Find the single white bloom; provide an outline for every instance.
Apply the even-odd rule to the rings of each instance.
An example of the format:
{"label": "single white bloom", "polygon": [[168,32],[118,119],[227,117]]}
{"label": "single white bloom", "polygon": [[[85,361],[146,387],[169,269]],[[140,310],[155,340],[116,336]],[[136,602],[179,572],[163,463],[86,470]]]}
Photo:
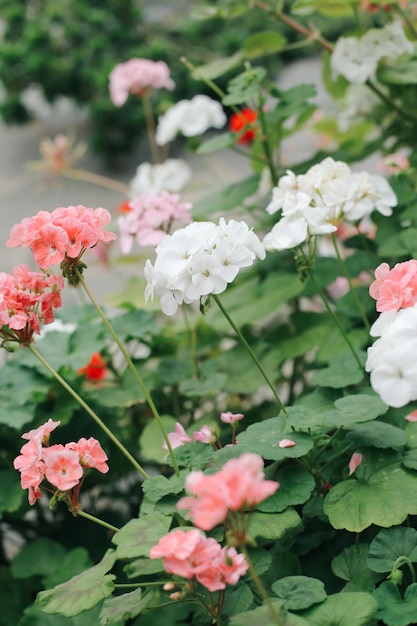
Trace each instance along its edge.
{"label": "single white bloom", "polygon": [[130,181],[130,185],[129,197],[132,199],[144,193],[158,194],[163,190],[174,193],[181,191],[188,183],[191,179],[192,175],[191,167],[182,159],[167,159],[164,163],[158,164],[153,164],[146,162],[139,165],[136,171],[135,177]]}
{"label": "single white bloom", "polygon": [[182,100],[170,107],[165,114],[159,118],[156,131],[156,143],[161,146],[171,141],[180,133],[187,137],[191,137],[203,134],[210,128],[222,128],[226,123],[227,119],[220,103],[204,95],[198,95],[189,100]]}

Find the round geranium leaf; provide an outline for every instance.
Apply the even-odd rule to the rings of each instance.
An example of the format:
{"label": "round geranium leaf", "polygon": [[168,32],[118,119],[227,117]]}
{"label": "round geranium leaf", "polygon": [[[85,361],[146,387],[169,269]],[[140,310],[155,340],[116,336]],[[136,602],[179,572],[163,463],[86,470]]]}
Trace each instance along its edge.
{"label": "round geranium leaf", "polygon": [[402,430],[392,425],[374,420],[370,422],[355,424],[348,427],[347,439],[352,442],[357,446],[373,446],[379,448],[394,448],[404,446],[407,441],[407,434]]}
{"label": "round geranium leaf", "polygon": [[363,592],[345,592],[336,594],[327,597],[325,601],[306,610],[303,614],[310,626],[350,626],[362,626],[366,625],[375,613],[378,607],[376,600],[369,593]]}
{"label": "round geranium leaf", "polygon": [[368,564],[369,568],[376,572],[390,572],[398,558],[403,556],[408,558],[412,562],[417,562],[417,531],[409,527],[394,527],[381,530],[371,543],[369,548],[368,559]]}
{"label": "round geranium leaf", "polygon": [[348,582],[343,591],[373,591],[375,584],[382,576],[370,570],[367,564],[367,559],[369,544],[357,543],[344,549],[343,552],[333,559],[331,566],[334,575]]}
{"label": "round geranium leaf", "polygon": [[[284,417],[279,416],[249,426],[247,430],[238,434],[239,448],[242,451],[250,451],[261,455],[264,459],[277,461],[289,458],[298,458],[308,453],[313,446],[313,440],[308,434],[304,433],[291,431]],[[280,447],[280,443],[287,439],[295,443],[290,447]]]}
{"label": "round geranium leaf", "polygon": [[322,581],[314,578],[303,576],[289,576],[279,580],[272,584],[272,590],[278,597],[285,600],[285,607],[290,610],[299,610],[306,609],[315,604],[322,602],[326,599],[327,595]]}
{"label": "round geranium leaf", "polygon": [[407,587],[403,599],[396,585],[389,581],[381,584],[374,592],[374,598],[377,600],[379,607],[376,617],[381,620],[388,626],[406,626],[416,624],[417,608],[417,583],[413,583]]}
{"label": "round geranium leaf", "polygon": [[333,527],[337,529],[345,529],[352,532],[360,532],[373,524],[384,527],[388,527],[401,524],[409,514],[417,514],[417,475],[402,468],[400,456],[392,452],[384,451],[368,450],[361,464],[355,472],[355,478],[343,481],[335,485],[326,496],[324,503],[324,511],[328,516]]}
{"label": "round geranium leaf", "polygon": [[279,470],[274,477],[280,484],[279,489],[271,496],[262,502],[257,506],[258,510],[265,512],[280,512],[284,510],[289,506],[304,504],[309,498],[315,486],[315,480],[308,470],[300,466],[286,466]]}

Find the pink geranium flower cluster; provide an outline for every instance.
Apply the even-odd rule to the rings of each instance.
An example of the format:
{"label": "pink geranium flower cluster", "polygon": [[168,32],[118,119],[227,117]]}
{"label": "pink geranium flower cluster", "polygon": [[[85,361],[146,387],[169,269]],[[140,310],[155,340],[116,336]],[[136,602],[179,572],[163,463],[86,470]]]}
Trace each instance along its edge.
{"label": "pink geranium flower cluster", "polygon": [[227,584],[233,585],[237,583],[240,577],[246,573],[248,565],[243,554],[238,554],[234,547],[222,547],[215,539],[205,537],[198,529],[184,530],[178,529],[162,537],[157,545],[152,548],[150,554],[151,559],[162,558],[165,571],[185,578],[189,580],[194,578],[211,592],[225,589]]}
{"label": "pink geranium flower cluster", "polygon": [[109,79],[110,96],[114,105],[118,107],[122,106],[126,101],[130,93],[140,97],[144,96],[150,89],[159,89],[164,88],[170,90],[174,89],[175,84],[170,77],[170,71],[165,62],[139,58],[132,58],[126,62],[116,65],[110,74]]}
{"label": "pink geranium flower cluster", "polygon": [[225,521],[230,511],[242,511],[246,508],[253,509],[260,502],[275,493],[279,486],[277,482],[270,480],[265,480],[263,469],[263,460],[259,455],[252,453],[244,453],[239,458],[228,460],[220,471],[214,474],[208,475],[199,470],[190,472],[186,479],[185,484],[187,491],[192,495],[181,498],[177,505],[178,509],[187,511],[195,526],[207,531]]}
{"label": "pink geranium flower cluster", "polygon": [[189,224],[192,220],[190,212],[192,203],[179,203],[180,196],[163,190],[157,194],[145,193],[135,198],[129,202],[130,211],[119,217],[118,222],[120,233],[120,243],[122,252],[127,255],[131,250],[134,238],[140,246],[156,246],[169,231],[173,222],[178,221]]}
{"label": "pink geranium flower cluster", "polygon": [[65,445],[59,444],[49,445],[50,434],[61,422],[49,419],[46,423],[35,429],[23,434],[21,438],[29,440],[22,447],[19,454],[14,461],[14,468],[21,472],[21,485],[23,489],[28,489],[29,504],[33,505],[37,499],[43,496],[41,488],[43,481],[47,481],[50,486],[43,486],[46,490],[56,492],[66,492],[66,501],[74,512],[77,508],[79,492],[88,468],[94,468],[103,473],[108,472],[107,457],[100,444],[95,438],[82,438],[77,442],[70,442]]}
{"label": "pink geranium flower cluster", "polygon": [[370,285],[369,292],[372,297],[378,301],[376,307],[378,312],[382,312],[406,308],[414,306],[417,302],[417,260],[412,259],[402,263],[398,263],[390,270],[388,263],[383,263],[376,268],[375,273],[375,281]]}
{"label": "pink geranium flower cluster", "polygon": [[99,242],[107,243],[116,238],[114,233],[102,229],[111,222],[111,215],[105,208],[92,209],[79,205],[78,206],[60,207],[51,212],[41,211],[32,217],[24,219],[13,227],[6,245],[10,247],[22,246],[30,248],[39,267],[45,270],[56,264],[66,262],[70,267],[78,263],[85,250],[94,246]]}
{"label": "pink geranium flower cluster", "polygon": [[0,324],[1,328],[0,335],[5,343],[10,340],[26,345],[31,342],[34,333],[40,333],[42,324],[47,324],[54,321],[54,308],[61,307],[61,299],[60,292],[63,288],[63,281],[62,276],[31,271],[27,265],[23,264],[14,268],[13,275],[5,273],[0,273]]}

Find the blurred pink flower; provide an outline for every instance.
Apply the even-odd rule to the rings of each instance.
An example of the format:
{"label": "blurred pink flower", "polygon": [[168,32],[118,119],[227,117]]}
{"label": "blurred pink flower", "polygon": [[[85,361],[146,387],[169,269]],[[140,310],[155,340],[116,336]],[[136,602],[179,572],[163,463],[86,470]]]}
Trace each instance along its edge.
{"label": "blurred pink flower", "polygon": [[177,505],[178,509],[188,511],[188,515],[196,526],[204,530],[209,530],[224,521],[229,511],[240,511],[247,507],[253,508],[260,502],[274,493],[279,488],[279,483],[269,480],[265,480],[263,470],[263,460],[259,455],[251,453],[244,453],[238,458],[229,460],[218,473],[206,475],[201,471],[192,471],[186,479],[185,485],[188,492],[193,495],[181,498]]}
{"label": "blurred pink flower", "polygon": [[50,433],[54,430],[60,425],[60,421],[53,421],[50,417],[47,422],[36,429],[33,429],[26,433],[22,434],[22,439],[34,440],[38,441],[44,445],[48,445]]}
{"label": "blurred pink flower", "polygon": [[193,436],[194,440],[202,443],[213,444],[215,440],[215,437],[209,425],[203,425],[199,431],[195,431],[193,432]]}
{"label": "blurred pink flower", "polygon": [[220,416],[221,421],[225,423],[232,424],[236,423],[238,421],[242,420],[244,417],[244,415],[239,413],[238,414],[234,414],[230,412],[222,412]]}
{"label": "blurred pink flower", "polygon": [[349,462],[349,476],[351,476],[356,470],[362,462],[363,458],[361,454],[356,452],[354,453],[353,453],[351,458]]}
{"label": "blurred pink flower", "polygon": [[393,175],[397,174],[402,171],[408,170],[410,166],[409,159],[404,155],[396,153],[385,156],[381,163],[379,168],[382,174],[387,175]]}
{"label": "blurred pink flower", "polygon": [[175,84],[170,77],[170,70],[165,62],[139,58],[132,58],[126,62],[116,65],[109,75],[109,82],[110,96],[112,101],[115,106],[120,107],[126,102],[129,94],[132,94],[141,97],[145,95],[150,89],[159,89],[164,88],[170,90],[174,89]]}
{"label": "blurred pink flower", "polygon": [[405,420],[411,423],[413,422],[417,422],[417,410],[412,411],[412,412],[405,416]]}
{"label": "blurred pink flower", "polygon": [[288,448],[293,447],[297,444],[292,440],[288,439],[281,439],[278,444],[280,448]]}
{"label": "blurred pink flower", "polygon": [[[177,421],[174,432],[168,433],[168,438],[173,449],[183,445],[185,443],[191,442],[192,440],[187,434],[184,429],[182,425]],[[169,449],[165,441],[163,445],[163,449]]]}
{"label": "blurred pink flower", "polygon": [[382,312],[412,307],[417,303],[417,260],[412,259],[401,263],[397,263],[391,270],[387,263],[383,263],[378,266],[375,271],[375,281],[370,285],[369,292],[372,297],[377,300],[376,308],[378,312]]}

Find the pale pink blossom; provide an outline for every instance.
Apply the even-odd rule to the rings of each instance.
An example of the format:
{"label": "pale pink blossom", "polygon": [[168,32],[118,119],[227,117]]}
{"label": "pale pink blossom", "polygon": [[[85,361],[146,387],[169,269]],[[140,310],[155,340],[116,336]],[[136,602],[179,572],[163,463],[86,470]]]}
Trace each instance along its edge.
{"label": "pale pink blossom", "polygon": [[230,424],[234,424],[244,418],[244,414],[236,413],[238,414],[231,413],[230,411],[228,412],[222,412],[220,416],[220,420],[225,423]]}
{"label": "pale pink blossom", "polygon": [[408,170],[410,166],[409,159],[405,155],[394,153],[395,154],[390,154],[384,157],[380,164],[379,168],[381,173],[388,176],[398,174],[399,172]]}
{"label": "pale pink blossom", "polygon": [[200,531],[193,529],[186,531],[178,529],[162,537],[157,545],[150,550],[150,559],[162,558],[165,572],[189,579],[195,578],[211,592],[225,589],[227,584],[235,585],[249,567],[243,554],[238,554],[235,548],[227,547],[222,548],[214,538],[206,538]]}
{"label": "pale pink blossom", "polygon": [[[168,438],[173,449],[183,445],[185,443],[191,442],[192,440],[185,431],[183,426],[177,421],[174,432],[168,433]],[[163,443],[163,448],[168,449],[166,442]]]}
{"label": "pale pink blossom", "polygon": [[370,285],[369,294],[378,301],[376,307],[378,312],[382,312],[412,307],[417,303],[417,260],[412,259],[401,263],[397,263],[391,270],[387,263],[383,263],[375,269],[375,281]]}
{"label": "pale pink blossom", "polygon": [[193,438],[194,440],[202,443],[213,444],[215,440],[215,436],[212,430],[207,424],[203,425],[199,431],[194,431],[193,434]]}
{"label": "pale pink blossom", "polygon": [[170,90],[174,89],[175,85],[170,76],[170,71],[166,63],[162,61],[154,61],[149,59],[137,58],[132,58],[126,62],[116,65],[109,75],[109,86],[111,99],[114,105],[118,107],[122,106],[126,101],[130,93],[139,97],[143,96],[152,89],[159,89],[164,88]]}
{"label": "pale pink blossom", "polygon": [[293,440],[284,438],[285,439],[280,440],[278,445],[279,445],[280,448],[287,448],[294,447],[296,444]]}
{"label": "pale pink blossom", "polygon": [[71,489],[78,484],[83,474],[83,469],[80,463],[78,454],[74,451],[63,448],[59,450],[55,449],[47,448],[44,450],[45,472],[45,476],[47,480],[61,491],[66,491]]}
{"label": "pale pink blossom", "polygon": [[24,439],[40,441],[43,445],[48,445],[49,441],[50,433],[54,431],[60,424],[60,421],[53,421],[50,417],[47,422],[39,427],[31,430],[21,436]]}
{"label": "pale pink blossom", "polygon": [[361,454],[357,452],[353,453],[349,462],[349,476],[351,476],[356,470],[362,462],[363,458]]}
{"label": "pale pink blossom", "polygon": [[162,189],[158,194],[144,193],[129,202],[130,211],[118,217],[118,225],[120,233],[120,245],[123,254],[129,254],[134,240],[141,246],[157,246],[170,230],[174,222],[190,223],[192,219],[190,211],[192,203],[180,203],[178,194],[172,194]]}
{"label": "pale pink blossom", "polygon": [[82,438],[77,442],[72,442],[66,445],[71,450],[77,452],[81,466],[86,469],[90,468],[94,468],[103,473],[108,473],[109,468],[106,462],[108,458],[97,439],[91,437],[88,439]]}
{"label": "pale pink blossom", "polygon": [[196,526],[204,530],[209,530],[224,521],[229,511],[239,511],[247,508],[253,508],[260,502],[274,493],[279,488],[279,483],[264,478],[262,457],[252,453],[244,453],[238,458],[229,460],[218,473],[206,475],[201,471],[193,471],[187,476],[185,485],[187,490],[191,495],[183,498],[178,502],[177,507],[181,510],[186,510]]}

